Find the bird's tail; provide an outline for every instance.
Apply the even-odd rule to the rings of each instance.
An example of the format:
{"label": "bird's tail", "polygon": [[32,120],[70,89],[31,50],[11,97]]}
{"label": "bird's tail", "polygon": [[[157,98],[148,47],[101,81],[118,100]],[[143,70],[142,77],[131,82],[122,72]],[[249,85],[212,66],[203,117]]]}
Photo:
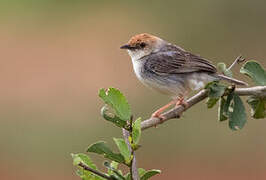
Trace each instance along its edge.
{"label": "bird's tail", "polygon": [[218,76],[219,79],[228,81],[229,82],[234,83],[238,85],[248,86],[248,84],[244,82],[230,77],[220,74]]}

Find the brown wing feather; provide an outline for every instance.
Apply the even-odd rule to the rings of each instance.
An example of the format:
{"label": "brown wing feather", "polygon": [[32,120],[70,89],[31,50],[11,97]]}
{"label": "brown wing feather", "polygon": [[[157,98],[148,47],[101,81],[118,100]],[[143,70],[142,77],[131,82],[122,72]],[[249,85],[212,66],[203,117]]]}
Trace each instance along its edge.
{"label": "brown wing feather", "polygon": [[186,73],[196,72],[200,72],[204,71],[205,72],[214,73],[217,71],[215,67],[205,59],[200,57],[201,56],[194,55],[181,49],[177,48],[174,51],[172,47],[170,51],[161,51],[156,53],[152,53],[151,55],[144,57],[147,58],[145,65],[150,70],[155,73],[163,75],[175,74]]}
{"label": "brown wing feather", "polygon": [[188,60],[188,64],[191,65],[194,69],[194,67],[200,70],[209,72],[213,72],[213,73],[217,72],[216,67],[213,65],[207,60],[199,56],[195,55],[192,54],[187,52]]}

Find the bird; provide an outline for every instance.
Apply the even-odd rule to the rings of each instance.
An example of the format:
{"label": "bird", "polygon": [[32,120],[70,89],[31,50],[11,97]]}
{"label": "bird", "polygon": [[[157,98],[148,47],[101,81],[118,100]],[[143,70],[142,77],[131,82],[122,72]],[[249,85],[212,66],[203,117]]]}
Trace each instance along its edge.
{"label": "bird", "polygon": [[198,55],[193,54],[174,44],[167,42],[167,41],[153,35],[145,33],[135,35],[124,45],[119,48],[127,50],[132,62],[134,71],[138,79],[145,85],[163,94],[169,95],[172,99],[169,103],[155,111],[152,116],[162,120],[166,118],[162,114],[166,109],[173,105],[177,106],[182,105],[187,106],[186,100],[190,92],[201,89],[208,83],[214,81],[226,80],[237,85],[247,85],[245,82],[232,78],[226,76],[222,74],[218,74],[216,67],[208,60]]}

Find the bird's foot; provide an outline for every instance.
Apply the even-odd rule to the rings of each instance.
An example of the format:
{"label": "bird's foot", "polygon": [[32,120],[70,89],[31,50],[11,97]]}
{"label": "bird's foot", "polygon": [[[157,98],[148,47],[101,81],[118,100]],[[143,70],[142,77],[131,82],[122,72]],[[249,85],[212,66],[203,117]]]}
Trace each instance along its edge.
{"label": "bird's foot", "polygon": [[186,100],[185,101],[184,97],[180,97],[177,102],[176,101],[175,107],[177,107],[181,105],[182,106],[186,109],[188,108],[188,104]]}
{"label": "bird's foot", "polygon": [[162,123],[166,118],[166,117],[161,114],[161,111],[157,110],[159,111],[155,111],[152,115],[151,117],[154,118],[159,118]]}
{"label": "bird's foot", "polygon": [[153,113],[151,117],[154,118],[159,118],[162,124],[162,122],[167,118],[161,114],[163,112],[172,105],[176,104],[177,101],[175,100],[173,100],[167,104],[159,109]]}

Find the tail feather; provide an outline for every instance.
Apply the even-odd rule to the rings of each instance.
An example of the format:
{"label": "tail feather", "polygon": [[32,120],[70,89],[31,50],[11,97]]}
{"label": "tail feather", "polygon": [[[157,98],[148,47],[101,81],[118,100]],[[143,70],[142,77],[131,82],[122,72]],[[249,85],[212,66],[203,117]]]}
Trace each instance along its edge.
{"label": "tail feather", "polygon": [[238,85],[248,86],[248,84],[244,82],[230,77],[220,74],[219,73],[218,78],[222,79],[220,80],[225,80],[229,82],[234,83]]}

